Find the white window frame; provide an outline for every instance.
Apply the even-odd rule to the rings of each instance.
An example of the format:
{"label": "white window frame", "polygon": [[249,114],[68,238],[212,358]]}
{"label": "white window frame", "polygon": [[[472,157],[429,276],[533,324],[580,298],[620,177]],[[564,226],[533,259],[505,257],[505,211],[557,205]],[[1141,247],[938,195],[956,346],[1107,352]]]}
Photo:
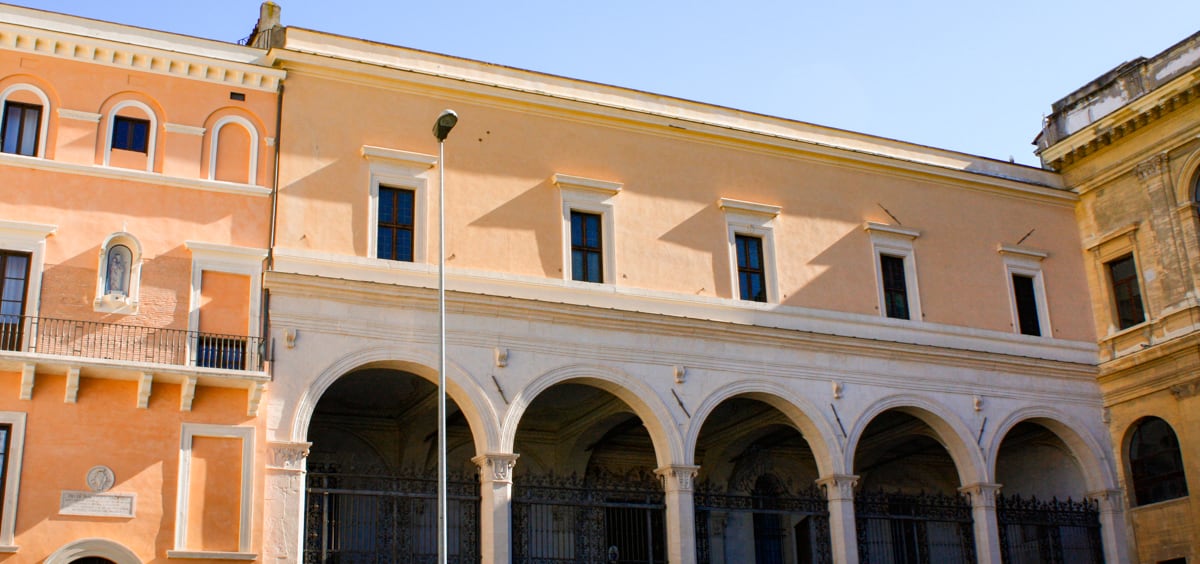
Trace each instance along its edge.
{"label": "white window frame", "polygon": [[[920,235],[919,231],[911,229],[874,222],[866,222],[863,228],[868,234],[872,243],[872,259],[877,289],[878,308],[881,317],[903,321],[923,321],[919,289],[917,278],[917,269],[914,242]],[[908,301],[909,319],[889,318],[887,314],[882,274],[881,259],[884,255],[901,258],[905,269],[906,297]]]}
{"label": "white window frame", "polygon": [[[1095,273],[1100,283],[1098,287],[1106,304],[1108,333],[1100,338],[1105,341],[1119,334],[1137,330],[1153,320],[1149,291],[1137,245],[1137,233],[1140,225],[1137,221],[1106,233],[1085,248],[1093,255]],[[1128,254],[1133,258],[1142,305],[1144,318],[1142,322],[1123,329],[1119,328],[1119,315],[1117,309],[1116,298],[1111,279],[1110,263]]]}
{"label": "white window frame", "polygon": [[755,203],[721,197],[716,204],[724,213],[726,223],[729,265],[732,293],[731,298],[741,302],[740,295],[736,239],[738,235],[755,237],[761,239],[763,250],[763,273],[767,294],[766,303],[779,303],[781,296],[778,285],[776,251],[774,235],[775,220],[781,212],[781,207],[768,204]]}
{"label": "white window frame", "polygon": [[11,432],[6,463],[3,507],[0,511],[0,553],[15,552],[18,548],[14,545],[15,539],[15,526],[17,517],[26,423],[26,413],[19,412],[0,411],[0,424],[7,424],[11,426]]}
{"label": "white window frame", "polygon": [[1012,281],[1013,275],[1018,275],[1032,278],[1038,317],[1040,336],[1049,338],[1053,335],[1050,320],[1042,267],[1042,261],[1048,256],[1046,252],[1013,246],[1005,245],[1000,245],[998,250],[1003,260],[1010,304],[1010,310],[1012,318],[1013,331],[1018,334],[1022,334],[1020,330],[1020,322],[1015,292]]}
{"label": "white window frame", "polygon": [[[30,253],[30,263],[26,282],[25,313],[26,317],[39,315],[40,310],[40,294],[45,257],[46,238],[57,231],[57,225],[0,220],[0,249],[11,251]],[[26,339],[36,339],[36,332],[31,331],[30,323],[27,319],[23,333]],[[34,343],[22,343],[23,347]]]}
{"label": "white window frame", "polygon": [[[249,289],[247,336],[253,338],[260,337],[261,285],[263,262],[268,254],[266,249],[251,248],[193,241],[186,241],[184,246],[192,252],[191,290],[189,300],[188,330],[196,333],[199,329],[199,308],[202,290],[202,276],[205,271],[245,275],[250,278]],[[190,350],[193,341],[189,338],[187,355],[190,363],[194,361],[194,351]]]}
{"label": "white window frame", "polygon": [[600,215],[601,220],[602,268],[602,284],[615,284],[618,279],[617,272],[614,199],[620,192],[623,187],[622,183],[587,178],[557,173],[552,178],[552,182],[559,188],[562,218],[563,280],[569,283],[590,285],[595,283],[573,280],[571,268],[572,262],[571,211]]}
{"label": "white window frame", "polygon": [[[104,242],[100,248],[98,262],[96,291],[94,303],[94,311],[99,312],[131,315],[138,313],[140,289],[140,278],[142,267],[142,248],[138,239],[128,232],[118,232],[110,235]],[[107,255],[110,248],[116,245],[126,245],[132,252],[131,264],[129,265],[130,277],[128,292],[126,296],[106,295],[105,290],[108,271],[108,264]]]}
{"label": "white window frame", "polygon": [[178,474],[174,550],[168,552],[168,557],[201,558],[224,554],[210,551],[188,550],[187,545],[188,518],[190,498],[190,475],[193,441],[195,437],[242,439],[242,455],[238,551],[235,555],[251,554],[254,477],[254,427],[190,423],[182,423],[182,429]]}
{"label": "white window frame", "polygon": [[146,171],[153,173],[156,153],[158,118],[154,111],[146,104],[137,100],[124,100],[114,105],[108,112],[103,149],[104,151],[103,166],[110,166],[110,158],[113,149],[111,145],[115,121],[120,110],[129,107],[138,108],[146,114],[146,118],[150,123],[148,129]]}
{"label": "white window frame", "polygon": [[0,93],[0,111],[14,92],[25,91],[32,92],[40,101],[42,105],[42,109],[39,126],[38,139],[38,145],[35,158],[45,158],[46,153],[45,151],[48,134],[48,130],[49,116],[51,109],[48,97],[40,88],[28,83],[17,83],[9,86]]}
{"label": "white window frame", "polygon": [[231,115],[219,119],[212,125],[210,138],[208,180],[215,180],[218,161],[219,138],[222,127],[232,124],[237,124],[246,129],[250,138],[248,174],[246,185],[258,185],[259,132],[249,120],[241,116]]}
{"label": "white window frame", "polygon": [[365,145],[362,148],[362,155],[368,161],[369,177],[368,233],[367,258],[388,263],[401,263],[405,262],[378,258],[378,232],[379,190],[380,186],[414,191],[413,263],[427,263],[429,203],[428,174],[438,161],[436,156],[394,149]]}

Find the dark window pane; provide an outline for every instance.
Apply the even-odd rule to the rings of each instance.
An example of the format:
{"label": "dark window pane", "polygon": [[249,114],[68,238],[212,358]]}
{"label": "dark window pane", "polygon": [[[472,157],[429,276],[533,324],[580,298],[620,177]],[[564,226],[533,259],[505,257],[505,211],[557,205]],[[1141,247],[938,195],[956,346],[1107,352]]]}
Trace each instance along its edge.
{"label": "dark window pane", "polygon": [[1130,468],[1134,485],[1135,505],[1143,505],[1188,496],[1186,478],[1177,438],[1173,430],[1164,420],[1154,417],[1150,417],[1139,422],[1131,437],[1129,450]]}
{"label": "dark window pane", "polygon": [[380,226],[378,230],[377,251],[377,258],[390,259],[394,257],[394,244],[392,236],[395,231],[386,227]]}
{"label": "dark window pane", "polygon": [[572,251],[572,280],[585,281],[584,256],[584,251]]}
{"label": "dark window pane", "polygon": [[23,114],[23,121],[20,135],[21,143],[18,153],[27,156],[36,156],[38,134],[40,125],[40,108],[26,108]]}
{"label": "dark window pane", "polygon": [[396,190],[396,211],[395,222],[403,224],[412,225],[414,216],[414,201],[415,193],[410,190]]}
{"label": "dark window pane", "polygon": [[768,299],[765,290],[765,275],[761,260],[762,250],[762,238],[744,235],[735,235],[735,247],[737,254],[738,275],[739,283],[739,297],[744,300],[764,302]]}
{"label": "dark window pane", "polygon": [[407,230],[396,230],[396,247],[395,260],[411,262],[413,259],[413,249],[412,232]]}
{"label": "dark window pane", "polygon": [[395,223],[395,204],[394,191],[390,190],[381,190],[379,201],[379,210],[378,221],[381,223]]}
{"label": "dark window pane", "polygon": [[147,153],[148,145],[149,121],[117,115],[113,120],[113,129],[112,148]]}
{"label": "dark window pane", "polygon": [[1026,335],[1041,336],[1034,281],[1032,277],[1013,274],[1012,281],[1020,332]]}
{"label": "dark window pane", "polygon": [[3,143],[3,152],[28,156],[36,156],[40,128],[41,106],[14,102],[6,102],[4,112],[2,129]]}
{"label": "dark window pane", "polygon": [[1118,326],[1121,330],[1144,322],[1145,318],[1136,271],[1136,266],[1132,255],[1128,255],[1108,263],[1111,283],[1116,309]]}
{"label": "dark window pane", "polygon": [[411,262],[414,254],[414,210],[415,191],[380,186],[378,191],[379,207],[377,221],[377,258]]}
{"label": "dark window pane", "polygon": [[600,275],[602,268],[600,263],[601,257],[599,253],[587,253],[587,259],[586,270],[588,274],[587,277],[587,281],[592,282],[601,282]]}
{"label": "dark window pane", "polygon": [[884,294],[884,299],[887,318],[910,319],[908,304],[904,259],[900,257],[885,255],[880,255],[880,261]]}
{"label": "dark window pane", "polygon": [[601,233],[601,218],[600,214],[594,214],[572,211],[570,215],[572,263],[571,276],[572,280],[603,283],[603,253]]}

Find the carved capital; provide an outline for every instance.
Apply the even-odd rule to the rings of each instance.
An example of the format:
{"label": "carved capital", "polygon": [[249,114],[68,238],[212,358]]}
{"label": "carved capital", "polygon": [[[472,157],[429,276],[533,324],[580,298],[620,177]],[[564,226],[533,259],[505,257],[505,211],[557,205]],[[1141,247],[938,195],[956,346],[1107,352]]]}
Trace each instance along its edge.
{"label": "carved capital", "polygon": [[303,471],[305,461],[310,451],[312,442],[268,442],[269,468],[273,469],[293,471]]}
{"label": "carved capital", "polygon": [[693,490],[693,480],[699,469],[699,466],[685,465],[669,465],[657,469],[653,472],[659,477],[666,492],[685,491],[689,492]]}
{"label": "carved capital", "polygon": [[1116,511],[1123,507],[1123,490],[1115,488],[1087,492],[1086,497],[1097,502],[1101,511],[1107,512]]}
{"label": "carved capital", "polygon": [[483,484],[498,482],[512,484],[512,471],[520,455],[508,453],[490,453],[477,456],[471,459],[480,469],[480,479]]}
{"label": "carved capital", "polygon": [[1166,173],[1168,161],[1168,157],[1164,152],[1149,158],[1136,165],[1135,172],[1140,182],[1145,182]]}
{"label": "carved capital", "polygon": [[816,481],[817,485],[823,489],[829,501],[838,501],[853,500],[854,496],[854,489],[860,476],[854,475],[848,475],[837,474],[821,478]]}
{"label": "carved capital", "polygon": [[1171,392],[1177,400],[1195,396],[1200,393],[1200,380],[1192,380],[1192,381],[1174,385],[1169,388]]}
{"label": "carved capital", "polygon": [[958,489],[959,492],[968,495],[971,500],[973,507],[984,507],[995,508],[996,504],[996,495],[1001,488],[1001,484],[980,482],[963,486]]}

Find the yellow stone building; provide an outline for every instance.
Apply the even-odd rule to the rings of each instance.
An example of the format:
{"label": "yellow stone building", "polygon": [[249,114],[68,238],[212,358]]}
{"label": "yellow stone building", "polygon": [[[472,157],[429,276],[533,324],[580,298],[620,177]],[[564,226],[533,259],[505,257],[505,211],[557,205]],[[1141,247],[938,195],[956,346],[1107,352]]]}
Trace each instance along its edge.
{"label": "yellow stone building", "polygon": [[1200,202],[1200,34],[1193,35],[1155,56],[1125,63],[1055,103],[1036,144],[1044,166],[1062,173],[1063,182],[1078,195],[1077,213],[1099,346],[1099,378],[1117,466],[1129,509],[1127,516],[1133,548],[1139,563],[1200,561],[1200,432],[1200,231],[1196,205]]}

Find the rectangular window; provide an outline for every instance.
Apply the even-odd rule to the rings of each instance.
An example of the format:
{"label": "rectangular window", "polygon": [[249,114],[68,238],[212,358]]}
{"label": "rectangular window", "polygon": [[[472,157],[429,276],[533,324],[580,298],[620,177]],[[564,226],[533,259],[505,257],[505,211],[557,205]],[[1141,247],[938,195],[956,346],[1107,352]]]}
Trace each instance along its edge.
{"label": "rectangular window", "polygon": [[1116,308],[1117,320],[1120,330],[1145,322],[1145,315],[1142,302],[1134,258],[1129,254],[1107,263]]}
{"label": "rectangular window", "polygon": [[377,234],[377,258],[400,261],[412,262],[414,253],[414,207],[415,191],[379,186]]}
{"label": "rectangular window", "polygon": [[150,121],[122,116],[115,116],[113,123],[112,148],[147,153]]}
{"label": "rectangular window", "polygon": [[3,506],[5,487],[8,477],[7,465],[9,461],[10,439],[12,432],[12,424],[0,424],[0,506]]}
{"label": "rectangular window", "polygon": [[884,299],[887,318],[910,319],[907,291],[905,266],[903,257],[881,254],[880,261]]}
{"label": "rectangular window", "polygon": [[601,215],[575,211],[571,211],[570,215],[571,225],[571,237],[572,279],[578,281],[603,283],[603,253],[601,233]]}
{"label": "rectangular window", "polygon": [[14,102],[6,102],[4,106],[3,124],[0,133],[2,140],[2,149],[4,153],[16,154],[28,156],[36,156],[39,138],[41,115],[42,107],[37,105]]}
{"label": "rectangular window", "polygon": [[1012,274],[1012,284],[1020,332],[1025,335],[1040,336],[1041,332],[1035,286],[1033,277],[1016,274]]}
{"label": "rectangular window", "polygon": [[767,295],[764,280],[763,253],[762,238],[738,234],[735,236],[739,288],[741,300],[767,302]]}
{"label": "rectangular window", "polygon": [[20,350],[26,291],[30,261],[29,254],[0,251],[0,350]]}

